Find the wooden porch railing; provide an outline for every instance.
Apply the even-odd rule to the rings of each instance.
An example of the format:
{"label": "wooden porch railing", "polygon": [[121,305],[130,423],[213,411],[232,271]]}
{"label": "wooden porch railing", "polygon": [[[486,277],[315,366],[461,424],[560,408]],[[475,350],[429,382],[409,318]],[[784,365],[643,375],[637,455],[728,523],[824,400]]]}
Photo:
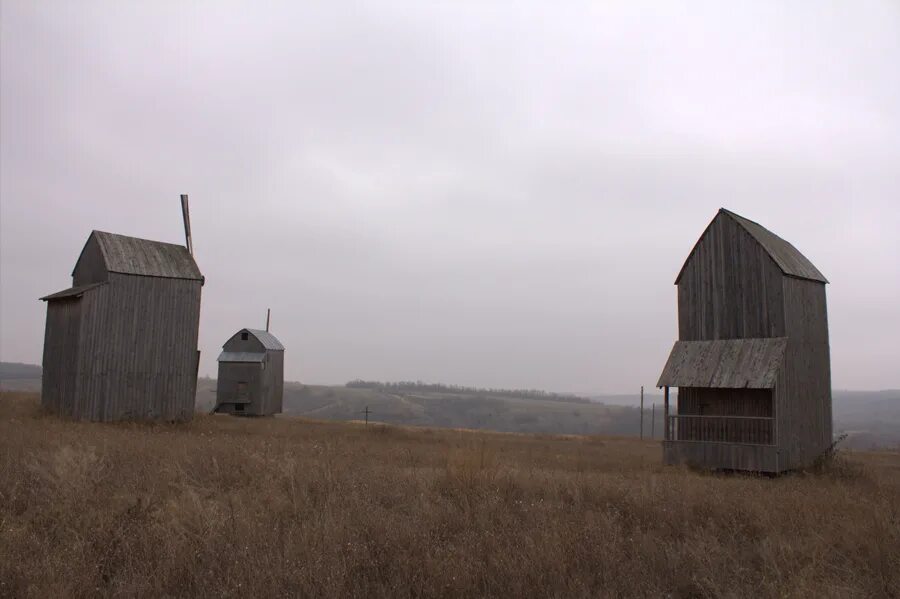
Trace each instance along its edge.
{"label": "wooden porch railing", "polygon": [[674,441],[688,441],[774,445],[774,417],[758,417],[691,415],[670,415],[667,420],[666,439]]}

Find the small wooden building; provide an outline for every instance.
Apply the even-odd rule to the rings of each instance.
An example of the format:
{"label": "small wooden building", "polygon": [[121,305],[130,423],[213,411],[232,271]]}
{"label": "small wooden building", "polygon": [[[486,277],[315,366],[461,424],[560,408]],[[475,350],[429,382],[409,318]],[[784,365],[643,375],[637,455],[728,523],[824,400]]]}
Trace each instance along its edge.
{"label": "small wooden building", "polygon": [[[677,278],[679,339],[675,344],[657,384],[665,389],[665,417],[664,460],[666,464],[685,463],[716,469],[733,469],[776,473],[808,466],[832,444],[832,414],[829,348],[825,285],[827,281],[820,271],[792,245],[756,223],[722,208],[696,243]],[[669,387],[678,387],[677,406],[669,414]]]}
{"label": "small wooden building", "polygon": [[52,412],[75,419],[101,421],[132,419],[188,420],[193,416],[199,354],[197,347],[203,277],[187,247],[98,231],[92,231],[72,271],[73,287],[40,299],[48,302],[43,359],[42,405]]}
{"label": "small wooden building", "polygon": [[248,416],[266,416],[282,413],[284,378],[284,347],[277,338],[268,331],[245,328],[239,331],[224,344],[222,352],[218,358],[218,374],[216,412]]}

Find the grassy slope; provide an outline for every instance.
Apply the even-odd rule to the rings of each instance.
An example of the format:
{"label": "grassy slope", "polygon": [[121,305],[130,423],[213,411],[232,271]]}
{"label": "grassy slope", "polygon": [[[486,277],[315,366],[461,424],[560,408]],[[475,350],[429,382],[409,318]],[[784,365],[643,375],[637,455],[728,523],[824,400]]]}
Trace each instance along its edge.
{"label": "grassy slope", "polygon": [[34,395],[5,394],[0,413],[0,596],[276,596],[736,596],[857,597],[898,596],[900,581],[900,453],[855,453],[822,475],[798,474],[775,479],[704,474],[661,466],[659,444],[630,439],[478,433],[320,422],[289,418],[252,420],[208,415],[185,425],[107,425],[65,422],[40,414]]}

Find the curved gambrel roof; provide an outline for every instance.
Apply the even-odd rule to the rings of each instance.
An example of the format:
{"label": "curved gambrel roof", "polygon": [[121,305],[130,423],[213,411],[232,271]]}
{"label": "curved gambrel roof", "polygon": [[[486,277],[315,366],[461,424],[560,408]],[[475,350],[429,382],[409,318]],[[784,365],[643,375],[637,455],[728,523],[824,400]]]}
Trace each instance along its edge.
{"label": "curved gambrel roof", "polygon": [[243,332],[245,331],[254,336],[263,346],[267,350],[283,351],[285,348],[277,338],[268,331],[246,328],[238,332]]}
{"label": "curved gambrel roof", "polygon": [[[824,275],[798,250],[791,244],[757,223],[723,208],[722,207],[707,229],[719,218],[730,218],[742,227],[766,252],[780,269],[784,275],[824,283],[829,283]],[[686,259],[674,283],[679,283],[687,265],[690,261],[703,238],[706,234],[706,229]]]}

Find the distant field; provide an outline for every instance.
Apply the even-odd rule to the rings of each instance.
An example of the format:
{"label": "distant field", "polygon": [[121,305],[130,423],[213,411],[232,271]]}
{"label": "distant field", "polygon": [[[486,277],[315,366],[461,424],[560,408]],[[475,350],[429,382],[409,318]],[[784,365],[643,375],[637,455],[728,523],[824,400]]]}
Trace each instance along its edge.
{"label": "distant field", "polygon": [[[640,426],[639,411],[633,408],[595,403],[572,402],[461,393],[421,392],[392,393],[370,389],[359,389],[342,386],[305,385],[290,382],[285,384],[284,411],[286,415],[343,421],[362,420],[367,406],[370,411],[370,419],[383,423],[432,427],[478,429],[506,432],[522,432],[556,434],[603,434],[638,435]],[[215,379],[202,379],[198,385],[198,405],[201,411],[211,411],[215,400]],[[656,432],[662,433],[662,414],[658,409]],[[645,425],[647,436],[651,432],[650,413],[648,408]]]}
{"label": "distant field", "polygon": [[[637,436],[639,432],[639,395],[592,396],[593,403],[556,401],[472,393],[406,392],[388,392],[339,386],[306,385],[290,381],[285,385],[284,414],[327,420],[353,421],[363,419],[366,406],[371,412],[371,420],[400,425],[557,434],[593,434]],[[900,390],[865,392],[834,390],[833,410],[835,435],[847,433],[841,446],[854,449],[900,448]],[[40,392],[40,366],[0,363],[0,390]],[[197,410],[208,413],[214,407],[216,380],[202,377],[198,382]],[[649,390],[646,397],[645,435],[652,433],[650,405],[657,402],[655,431],[662,435],[661,399]]]}
{"label": "distant field", "polygon": [[714,475],[661,465],[659,443],[611,437],[531,435],[453,431],[313,421],[299,418],[244,419],[202,415],[187,425],[69,423],[40,413],[36,395],[6,392],[0,402],[0,597],[114,596],[212,596],[443,597],[448,596],[663,597],[897,597],[900,586],[900,453],[847,453],[822,472],[767,478],[743,475]]}

